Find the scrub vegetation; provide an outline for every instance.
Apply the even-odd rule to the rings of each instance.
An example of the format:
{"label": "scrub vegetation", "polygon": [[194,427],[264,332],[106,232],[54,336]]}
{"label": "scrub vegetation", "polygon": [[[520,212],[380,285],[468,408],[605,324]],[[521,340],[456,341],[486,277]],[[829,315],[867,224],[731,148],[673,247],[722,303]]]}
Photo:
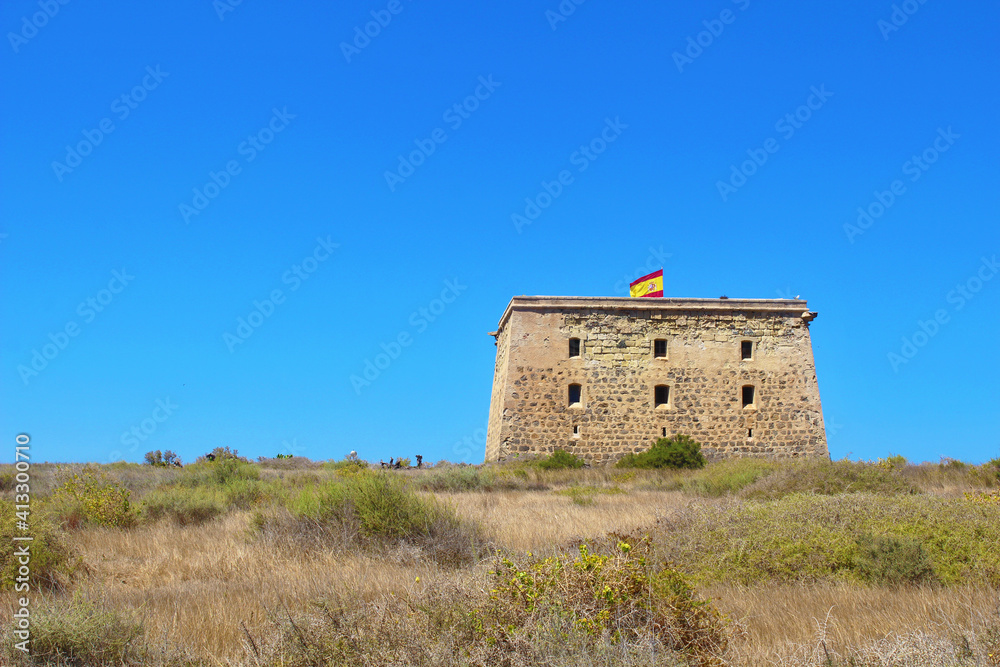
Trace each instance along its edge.
{"label": "scrub vegetation", "polygon": [[[137,464],[32,466],[32,656],[15,650],[8,631],[0,642],[0,663],[15,665],[568,665],[961,665],[1000,665],[1000,461],[975,466],[954,460],[914,465],[895,455],[874,462],[736,459],[703,464],[698,449],[679,439],[664,441],[620,467],[591,467],[562,450],[542,459],[476,466],[446,464],[392,471],[354,460],[317,462],[298,457],[250,461],[225,448],[188,466]],[[0,512],[0,606],[9,619],[21,594],[11,590],[18,564],[13,549],[14,485],[2,484]],[[0,466],[0,481],[11,475],[11,466]]]}

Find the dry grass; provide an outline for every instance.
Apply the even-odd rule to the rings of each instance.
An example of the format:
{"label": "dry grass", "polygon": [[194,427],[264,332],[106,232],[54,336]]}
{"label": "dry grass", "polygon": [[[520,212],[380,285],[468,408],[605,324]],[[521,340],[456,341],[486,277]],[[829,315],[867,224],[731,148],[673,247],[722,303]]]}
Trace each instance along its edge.
{"label": "dry grass", "polygon": [[405,553],[389,559],[373,559],[360,554],[275,552],[269,544],[248,539],[249,513],[233,513],[218,522],[183,528],[167,522],[128,531],[97,529],[80,531],[75,542],[93,575],[82,586],[88,594],[99,594],[111,607],[136,610],[151,637],[165,636],[201,655],[222,660],[246,659],[241,621],[253,634],[266,631],[269,611],[301,613],[310,609],[310,602],[338,591],[365,600],[374,600],[386,595],[401,594],[416,587],[416,576],[429,585],[439,574],[434,566],[410,560]]}
{"label": "dry grass", "polygon": [[722,610],[738,623],[744,641],[735,644],[733,659],[741,665],[774,665],[795,656],[800,663],[806,655],[825,657],[822,643],[832,656],[847,656],[854,650],[872,645],[888,637],[918,633],[947,640],[986,620],[1000,621],[998,590],[986,588],[934,588],[912,587],[895,589],[869,588],[846,585],[784,586],[761,587],[715,586],[704,591]]}
{"label": "dry grass", "polygon": [[[66,539],[84,563],[69,591],[45,594],[43,599],[66,604],[74,592],[113,610],[133,612],[143,626],[148,647],[180,647],[203,665],[257,665],[248,647],[246,632],[263,648],[279,641],[276,622],[317,614],[317,601],[346,600],[356,612],[377,614],[389,624],[405,601],[451,590],[474,596],[485,586],[488,560],[459,568],[440,566],[406,543],[381,551],[344,550],[319,543],[297,548],[295,540],[265,539],[252,531],[254,511],[231,510],[219,518],[200,525],[181,526],[165,520],[122,529],[88,526],[66,533]],[[829,582],[813,584],[710,585],[701,592],[730,617],[734,634],[728,656],[732,665],[846,665],[849,657],[860,665],[1000,664],[1000,590],[970,586],[876,588]],[[523,486],[506,490],[438,493],[432,495],[452,505],[461,518],[479,524],[492,549],[542,555],[564,553],[577,541],[602,539],[606,534],[654,532],[658,520],[687,510],[693,503],[726,515],[739,490],[719,499],[707,497],[705,480],[720,472],[624,475],[608,468],[576,471],[526,472],[509,476]],[[985,477],[935,465],[903,468],[898,475],[927,495],[949,498],[986,486]],[[105,469],[105,473],[141,494],[177,478],[176,470],[121,467]],[[262,479],[297,489],[304,481],[337,479],[333,470],[297,465],[286,469],[264,468]],[[624,491],[620,493],[595,493],[583,504],[558,491],[581,486]],[[40,489],[52,488],[52,468],[39,467]],[[629,665],[641,662],[612,654],[602,665]],[[14,595],[5,591],[0,598],[5,618],[12,609]],[[405,478],[416,480],[432,471],[403,471]],[[996,662],[990,663],[990,642],[995,642]],[[551,664],[577,664],[564,656]]]}
{"label": "dry grass", "polygon": [[630,532],[650,525],[667,510],[687,502],[680,492],[637,491],[625,494],[597,496],[592,505],[575,504],[570,497],[549,492],[506,491],[482,494],[439,494],[453,502],[460,516],[479,522],[484,528],[488,537],[500,546],[517,551],[547,552],[576,540],[597,538],[611,532]]}

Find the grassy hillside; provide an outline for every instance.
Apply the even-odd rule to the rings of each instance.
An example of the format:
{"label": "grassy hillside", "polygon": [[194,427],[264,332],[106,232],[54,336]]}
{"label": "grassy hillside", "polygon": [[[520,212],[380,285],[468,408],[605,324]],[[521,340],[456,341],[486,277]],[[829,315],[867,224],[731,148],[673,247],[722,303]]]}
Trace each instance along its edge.
{"label": "grassy hillside", "polygon": [[[999,665],[1000,653],[1000,464],[973,466],[954,461],[914,466],[897,457],[876,462],[729,460],[691,471],[624,470],[612,468],[546,469],[530,462],[477,466],[436,465],[425,469],[384,470],[349,461],[319,463],[296,458],[255,462],[230,457],[174,468],[135,464],[32,466],[32,578],[31,611],[34,658],[15,650],[6,629],[0,662],[13,664],[210,665]],[[9,619],[20,595],[10,589],[17,569],[13,548],[15,485],[12,466],[0,466],[2,584],[0,603]]]}

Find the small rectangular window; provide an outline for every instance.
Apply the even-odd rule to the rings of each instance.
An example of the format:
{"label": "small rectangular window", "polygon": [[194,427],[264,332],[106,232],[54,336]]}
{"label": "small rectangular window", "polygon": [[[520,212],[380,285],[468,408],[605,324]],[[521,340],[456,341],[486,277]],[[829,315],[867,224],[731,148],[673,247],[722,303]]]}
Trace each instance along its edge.
{"label": "small rectangular window", "polygon": [[668,406],[669,402],[669,386],[665,385],[657,385],[654,390],[654,407]]}
{"label": "small rectangular window", "polygon": [[662,427],[661,432],[662,437],[666,437],[667,433],[666,432],[666,427]]}
{"label": "small rectangular window", "polygon": [[751,428],[748,429],[747,437],[748,439],[752,439],[753,437],[753,429]]}
{"label": "small rectangular window", "polygon": [[573,436],[575,437],[579,437],[580,432],[579,431],[579,427],[578,425],[574,425],[573,430]]}
{"label": "small rectangular window", "polygon": [[665,358],[667,355],[667,343],[666,339],[655,339],[654,342],[654,358]]}
{"label": "small rectangular window", "polygon": [[742,386],[742,404],[744,408],[753,407],[755,399],[755,388],[751,385]]}
{"label": "small rectangular window", "polygon": [[579,338],[569,338],[569,357],[579,357],[581,353],[581,342]]}
{"label": "small rectangular window", "polygon": [[753,341],[742,341],[741,346],[741,360],[752,360],[753,350]]}
{"label": "small rectangular window", "polygon": [[581,402],[582,388],[580,384],[569,384],[568,401],[570,406],[579,405]]}

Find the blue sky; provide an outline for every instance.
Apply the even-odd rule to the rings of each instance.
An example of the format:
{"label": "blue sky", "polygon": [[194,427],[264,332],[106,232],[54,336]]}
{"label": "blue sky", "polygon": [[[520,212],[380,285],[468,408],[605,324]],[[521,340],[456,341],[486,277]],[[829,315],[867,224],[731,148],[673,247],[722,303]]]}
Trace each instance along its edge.
{"label": "blue sky", "polygon": [[[368,460],[420,453],[428,460],[482,461],[495,349],[489,336],[512,295],[624,295],[628,280],[662,265],[668,297],[804,297],[819,315],[811,330],[832,457],[872,458],[897,452],[917,461],[949,456],[977,462],[1000,455],[1000,298],[998,213],[997,12],[990,2],[844,2],[831,5],[750,0],[655,4],[588,2],[430,3],[412,0],[320,4],[188,0],[103,6],[69,0],[14,1],[1,8],[4,117],[0,166],[0,337],[3,461],[12,461],[15,434],[29,432],[35,461],[140,461],[147,450],[174,449],[186,460],[224,444],[252,457],[287,452],[326,460],[356,450]],[[396,356],[366,384],[354,382],[385,348]]]}

